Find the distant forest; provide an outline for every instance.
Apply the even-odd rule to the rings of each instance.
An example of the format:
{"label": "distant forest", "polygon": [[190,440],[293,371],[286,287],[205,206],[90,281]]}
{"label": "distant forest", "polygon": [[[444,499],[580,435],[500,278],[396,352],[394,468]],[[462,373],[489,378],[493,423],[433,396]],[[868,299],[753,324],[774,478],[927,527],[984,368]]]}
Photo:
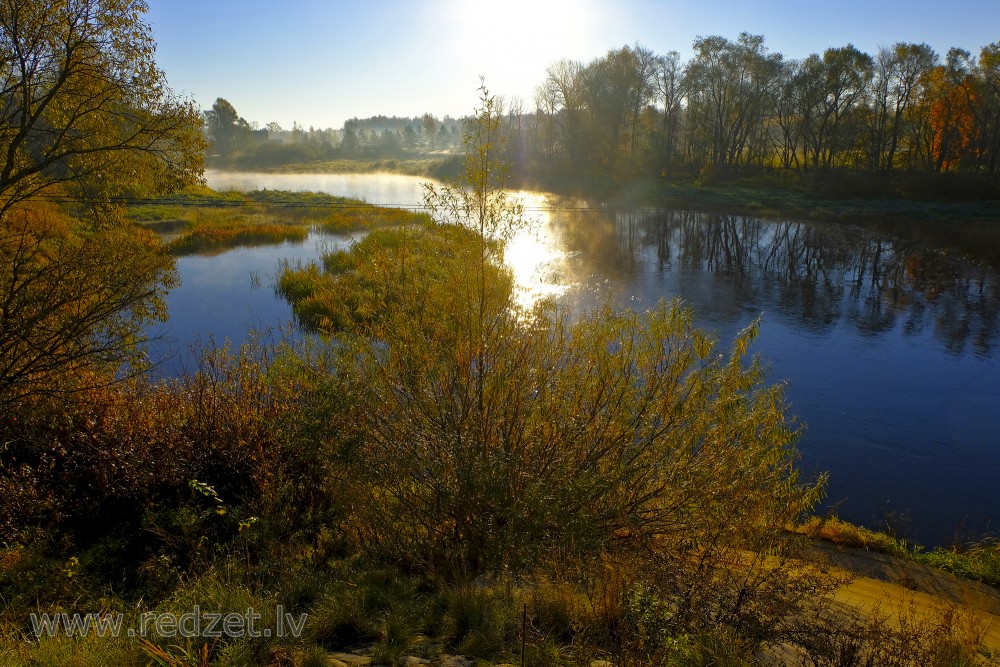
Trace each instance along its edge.
{"label": "distant forest", "polygon": [[[524,100],[508,100],[505,116],[509,156],[522,173],[566,177],[624,177],[646,175],[706,179],[765,170],[807,173],[833,171],[876,175],[956,172],[993,175],[1000,169],[1000,41],[983,47],[977,55],[955,47],[942,56],[926,44],[898,43],[868,55],[849,43],[797,61],[768,50],[762,36],[743,33],[734,41],[716,35],[695,40],[693,57],[685,63],[675,51],[660,55],[638,45],[614,50],[588,63],[564,60],[551,64],[533,99],[533,110]],[[285,153],[290,159],[293,146],[313,146],[302,158],[404,156],[453,149],[459,144],[459,121],[440,122],[428,114],[421,118],[374,118],[348,121],[339,132],[293,129],[278,149],[269,142],[242,149],[246,157]],[[220,117],[215,110],[207,115],[213,145],[220,146]]]}
{"label": "distant forest", "polygon": [[296,123],[288,130],[273,121],[262,128],[240,116],[230,102],[220,97],[205,115],[205,127],[209,144],[209,158],[236,166],[251,167],[267,167],[339,159],[370,159],[414,157],[453,152],[462,145],[462,120],[447,117],[440,119],[429,113],[416,117],[376,116],[363,119],[353,118],[346,121],[341,129],[304,128]]}

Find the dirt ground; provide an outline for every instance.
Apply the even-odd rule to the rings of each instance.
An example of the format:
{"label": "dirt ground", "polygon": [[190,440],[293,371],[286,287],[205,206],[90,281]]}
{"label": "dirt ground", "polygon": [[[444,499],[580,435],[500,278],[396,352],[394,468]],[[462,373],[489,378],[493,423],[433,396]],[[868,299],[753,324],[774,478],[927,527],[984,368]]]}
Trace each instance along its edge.
{"label": "dirt ground", "polygon": [[[806,558],[832,576],[847,582],[833,593],[834,607],[847,623],[852,619],[864,619],[877,610],[889,624],[897,628],[904,623],[934,626],[948,613],[953,613],[961,633],[979,639],[983,664],[998,664],[987,660],[986,655],[1000,656],[1000,590],[984,584],[961,578],[941,570],[893,556],[857,548],[849,548],[818,540],[811,546]],[[810,664],[800,650],[780,646],[773,647],[761,656],[763,662],[772,665],[797,665]]]}

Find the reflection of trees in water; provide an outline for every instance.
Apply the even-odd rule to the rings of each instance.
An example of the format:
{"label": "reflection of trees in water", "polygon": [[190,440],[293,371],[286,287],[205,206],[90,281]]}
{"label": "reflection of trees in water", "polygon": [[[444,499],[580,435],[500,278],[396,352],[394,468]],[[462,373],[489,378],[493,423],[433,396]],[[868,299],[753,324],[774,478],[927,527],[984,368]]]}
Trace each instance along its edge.
{"label": "reflection of trees in water", "polygon": [[586,253],[594,271],[626,280],[634,278],[652,261],[658,273],[703,273],[725,278],[739,299],[753,308],[780,312],[799,327],[822,331],[846,321],[865,335],[877,335],[900,326],[907,336],[930,331],[952,351],[963,352],[969,344],[977,354],[989,354],[998,329],[999,294],[996,271],[959,261],[942,251],[876,235],[851,225],[798,222],[773,222],[740,216],[668,211],[566,213],[555,218],[566,249]]}

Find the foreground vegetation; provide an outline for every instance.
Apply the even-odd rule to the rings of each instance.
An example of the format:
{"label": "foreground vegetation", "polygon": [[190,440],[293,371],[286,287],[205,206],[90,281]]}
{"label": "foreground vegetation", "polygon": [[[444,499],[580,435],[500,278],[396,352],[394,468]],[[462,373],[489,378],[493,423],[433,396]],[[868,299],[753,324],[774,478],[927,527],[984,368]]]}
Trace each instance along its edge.
{"label": "foreground vegetation", "polygon": [[[848,614],[833,601],[844,575],[805,560],[808,539],[788,529],[808,520],[825,481],[802,479],[796,468],[797,425],[787,416],[781,386],[766,383],[756,360],[747,356],[755,326],[724,346],[695,328],[681,303],[663,303],[645,313],[603,309],[570,322],[550,304],[520,308],[503,257],[505,242],[523,223],[520,207],[505,196],[509,173],[494,158],[497,122],[493,98],[487,98],[470,137],[466,180],[427,191],[431,218],[386,212],[388,227],[315,266],[286,267],[277,287],[293,304],[303,326],[330,335],[295,343],[256,336],[240,349],[205,349],[195,373],[155,383],[142,376],[112,383],[113,366],[88,368],[91,381],[58,398],[41,391],[9,401],[11,419],[0,424],[0,513],[5,545],[0,558],[0,650],[16,665],[171,665],[330,665],[331,650],[363,651],[383,665],[413,654],[429,658],[458,653],[486,664],[575,665],[606,658],[617,665],[753,664],[765,656],[793,656],[804,665],[959,664],[988,659],[981,622],[956,610],[927,622],[894,622],[883,612]],[[297,636],[174,636],[162,630],[136,637],[37,635],[32,612],[121,614],[124,628],[137,628],[146,612],[187,614],[194,610],[260,613],[259,627],[272,628],[282,614],[308,614]],[[134,214],[170,219],[192,201],[184,196]],[[246,195],[200,193],[214,206],[246,201]],[[273,208],[297,196],[268,192]],[[80,371],[66,368],[58,383]]]}
{"label": "foreground vegetation", "polygon": [[[846,613],[832,597],[842,576],[802,559],[805,539],[787,529],[807,519],[823,491],[823,479],[803,479],[796,468],[797,424],[787,415],[781,386],[768,384],[748,350],[755,326],[723,346],[695,328],[681,303],[662,303],[646,313],[600,310],[571,323],[549,304],[519,309],[503,259],[505,243],[522,223],[521,209],[507,198],[498,106],[488,94],[469,129],[465,180],[427,191],[431,219],[317,197],[315,209],[334,225],[389,225],[352,251],[329,256],[322,267],[288,267],[280,287],[319,336],[291,342],[260,333],[240,348],[205,348],[193,373],[160,382],[147,377],[142,343],[151,325],[165,318],[163,296],[176,277],[171,252],[113,203],[193,186],[199,171],[199,116],[170,93],[155,63],[142,1],[82,0],[72,3],[20,2],[0,7],[0,54],[24,53],[37,68],[10,68],[11,86],[0,93],[20,132],[0,134],[9,164],[0,188],[0,537],[0,659],[11,665],[330,665],[332,649],[366,651],[379,663],[396,664],[405,653],[437,658],[444,652],[535,665],[584,664],[597,657],[622,665],[751,664],[768,655],[788,655],[801,664],[964,664],[990,660],[980,622],[951,609],[935,618]],[[212,243],[257,224],[257,197],[290,218],[310,196],[275,193],[241,195],[197,191],[133,207],[134,220],[201,224]],[[40,613],[123,621],[118,635],[41,627]],[[260,634],[182,624],[202,612],[257,618]]]}

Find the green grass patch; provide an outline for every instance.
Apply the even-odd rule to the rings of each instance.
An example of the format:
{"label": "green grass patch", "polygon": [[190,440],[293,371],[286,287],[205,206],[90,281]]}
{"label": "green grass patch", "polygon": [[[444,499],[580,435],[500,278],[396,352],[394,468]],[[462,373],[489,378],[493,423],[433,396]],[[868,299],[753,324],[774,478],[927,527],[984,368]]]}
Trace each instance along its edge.
{"label": "green grass patch", "polygon": [[995,541],[990,540],[951,548],[938,548],[930,552],[918,552],[914,557],[920,562],[952,573],[962,577],[991,585],[995,587],[1000,587],[1000,545]]}
{"label": "green grass patch", "polygon": [[319,193],[259,190],[249,192],[217,191],[207,188],[197,188],[159,199],[135,201],[128,205],[128,215],[131,220],[161,233],[177,235],[169,241],[171,251],[177,255],[217,253],[238,246],[268,245],[286,241],[302,242],[312,227],[331,233],[343,233],[380,227],[406,225],[428,222],[428,215],[403,209],[378,207],[361,201]]}
{"label": "green grass patch", "polygon": [[[279,277],[277,289],[291,303],[297,319],[304,328],[327,333],[372,326],[388,314],[407,312],[415,317],[419,313],[435,313],[438,317],[416,318],[428,326],[444,325],[446,318],[440,317],[462,294],[439,288],[450,279],[462,274],[465,262],[480,251],[480,236],[462,226],[432,223],[428,218],[400,216],[400,220],[422,219],[425,224],[376,230],[349,248],[328,253],[322,259],[322,266],[312,263],[300,266],[286,266]],[[510,290],[511,277],[500,267],[491,266],[487,268],[489,289]]]}
{"label": "green grass patch", "polygon": [[423,176],[432,175],[448,157],[428,157],[427,158],[385,159],[342,159],[280,165],[266,170],[272,173],[378,173],[383,172],[406,175]]}

